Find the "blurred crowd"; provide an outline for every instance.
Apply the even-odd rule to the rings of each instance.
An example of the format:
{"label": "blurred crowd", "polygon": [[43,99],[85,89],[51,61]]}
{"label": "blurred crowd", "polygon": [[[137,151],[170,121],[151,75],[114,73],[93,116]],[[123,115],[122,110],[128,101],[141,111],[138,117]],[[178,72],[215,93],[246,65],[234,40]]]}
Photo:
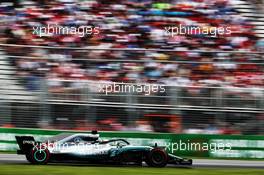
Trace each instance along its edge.
{"label": "blurred crowd", "polygon": [[[261,50],[263,42],[259,41],[253,32],[253,26],[231,6],[232,0],[113,0],[109,1],[105,0],[37,0],[33,1],[26,0],[22,1],[0,3],[0,42],[8,44],[20,44],[40,46],[52,46],[99,48],[135,48],[158,49],[174,49],[178,52],[165,52],[153,51],[149,52],[137,51],[116,51],[102,50],[98,51],[92,50],[85,51],[81,50],[53,49],[7,47],[5,49],[13,65],[17,67],[17,74],[29,90],[39,90],[39,79],[44,77],[48,79],[50,89],[55,89],[67,87],[78,87],[78,83],[64,83],[59,80],[93,80],[98,81],[162,83],[168,85],[205,85],[251,87],[263,87],[263,69],[258,63],[262,62],[260,55],[254,54],[202,52],[195,52],[195,50],[210,51],[216,50],[225,51],[243,51],[248,52]],[[232,33],[228,35],[220,35],[216,37],[212,37],[205,35],[180,35],[172,37],[165,35],[164,28],[170,26],[179,26],[180,24],[187,26],[218,27],[230,27]],[[96,35],[87,35],[83,37],[76,35],[62,35],[50,34],[41,37],[33,33],[33,27],[56,25],[73,27],[88,26],[99,27],[100,33]],[[121,60],[124,62],[112,62],[107,60]],[[95,60],[105,60],[100,62]],[[146,62],[137,62],[137,60]],[[130,62],[124,60],[135,61]]]}

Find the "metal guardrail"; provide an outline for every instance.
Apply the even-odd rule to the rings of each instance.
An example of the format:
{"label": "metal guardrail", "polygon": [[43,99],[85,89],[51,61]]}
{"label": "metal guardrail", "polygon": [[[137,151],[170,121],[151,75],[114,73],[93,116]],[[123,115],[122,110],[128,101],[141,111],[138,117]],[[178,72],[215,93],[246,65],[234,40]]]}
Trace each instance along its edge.
{"label": "metal guardrail", "polygon": [[[87,81],[82,81],[82,86],[78,88],[63,88],[53,91],[49,89],[47,85],[44,85],[41,90],[34,94],[39,97],[34,101],[30,100],[20,101],[4,99],[0,99],[0,116],[6,116],[2,118],[2,123],[7,123],[14,120],[17,125],[21,127],[36,127],[38,123],[45,121],[53,124],[66,122],[65,126],[71,125],[71,121],[86,120],[92,123],[105,118],[117,117],[123,123],[129,123],[137,120],[141,118],[146,114],[176,115],[181,116],[184,121],[184,127],[189,127],[201,124],[213,119],[219,120],[226,122],[234,120],[238,122],[245,122],[245,118],[253,120],[254,125],[258,123],[258,116],[263,115],[264,111],[263,103],[264,99],[264,88],[258,88],[258,95],[254,94],[255,89],[231,87],[227,88],[223,87],[185,86],[166,86],[166,94],[160,94],[154,93],[147,95],[136,93],[116,93],[110,92],[107,94],[100,92],[93,87],[99,82]],[[68,82],[75,82],[71,80],[64,80]],[[192,117],[186,121],[187,117]],[[191,92],[195,89],[195,93]],[[208,113],[212,115],[208,117]],[[66,121],[60,121],[62,119]]]}

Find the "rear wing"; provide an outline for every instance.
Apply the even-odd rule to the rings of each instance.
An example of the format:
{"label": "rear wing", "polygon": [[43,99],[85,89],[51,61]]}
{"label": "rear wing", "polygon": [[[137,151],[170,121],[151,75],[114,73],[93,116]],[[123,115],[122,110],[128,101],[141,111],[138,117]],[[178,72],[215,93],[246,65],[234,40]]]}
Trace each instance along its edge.
{"label": "rear wing", "polygon": [[17,151],[18,154],[25,154],[33,148],[36,143],[35,139],[33,138],[35,137],[29,136],[15,136],[16,140],[20,150]]}

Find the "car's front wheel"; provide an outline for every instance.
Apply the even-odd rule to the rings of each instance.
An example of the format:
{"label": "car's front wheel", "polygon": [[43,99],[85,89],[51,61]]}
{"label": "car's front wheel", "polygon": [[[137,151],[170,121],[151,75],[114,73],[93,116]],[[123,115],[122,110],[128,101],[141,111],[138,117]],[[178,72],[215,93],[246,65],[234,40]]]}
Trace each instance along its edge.
{"label": "car's front wheel", "polygon": [[162,149],[158,148],[154,148],[154,149],[150,151],[146,158],[146,162],[148,166],[155,167],[165,167],[167,165],[168,159],[168,155],[166,151]]}

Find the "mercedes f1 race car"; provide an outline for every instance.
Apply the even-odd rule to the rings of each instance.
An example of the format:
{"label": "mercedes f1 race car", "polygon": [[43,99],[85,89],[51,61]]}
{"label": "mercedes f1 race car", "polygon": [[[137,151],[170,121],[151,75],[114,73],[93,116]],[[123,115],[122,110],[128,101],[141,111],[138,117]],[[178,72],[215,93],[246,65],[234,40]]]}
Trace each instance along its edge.
{"label": "mercedes f1 race car", "polygon": [[15,136],[20,149],[16,153],[25,155],[28,161],[33,164],[46,164],[52,162],[72,162],[70,163],[79,162],[97,164],[101,163],[106,164],[133,164],[142,165],[142,162],[145,162],[148,166],[155,167],[163,167],[168,164],[185,165],[192,165],[192,159],[186,159],[167,153],[165,149],[161,148],[156,145],[152,147],[150,146],[140,146],[130,145],[130,143],[123,139],[119,139],[103,140],[99,138],[99,134],[94,130],[91,134],[87,133],[70,134],[68,133],[62,134],[52,137],[47,140],[43,142],[39,142],[35,141],[34,137],[30,136]]}

